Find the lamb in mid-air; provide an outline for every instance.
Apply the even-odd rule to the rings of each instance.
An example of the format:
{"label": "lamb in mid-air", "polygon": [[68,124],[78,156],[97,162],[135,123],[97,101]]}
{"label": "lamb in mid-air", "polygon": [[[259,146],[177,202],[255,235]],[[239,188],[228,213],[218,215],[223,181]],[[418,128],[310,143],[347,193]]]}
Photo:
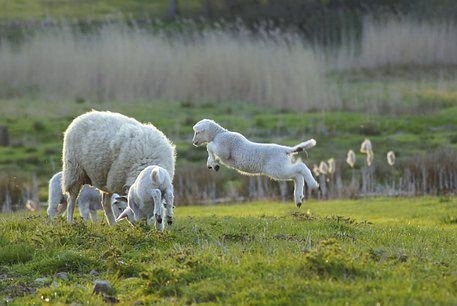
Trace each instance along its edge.
{"label": "lamb in mid-air", "polygon": [[143,124],[132,118],[127,117],[118,113],[91,111],[74,119],[65,132],[64,137],[62,162],[63,167],[62,190],[68,194],[67,220],[73,223],[73,215],[76,199],[83,184],[88,184],[94,186],[102,192],[102,204],[106,217],[111,226],[116,223],[111,204],[112,193],[125,194],[142,170],[151,165],[157,165],[163,167],[168,173],[172,181],[174,176],[175,164],[175,147],[161,131],[151,124]]}
{"label": "lamb in mid-air", "polygon": [[173,221],[174,198],[172,181],[167,171],[161,167],[157,166],[147,166],[138,176],[134,183],[130,188],[128,194],[128,206],[115,221],[118,221],[126,217],[133,224],[145,217],[148,224],[152,224],[155,217],[155,222],[157,230],[163,230],[163,215],[166,215],[167,224],[171,225]]}
{"label": "lamb in mid-air", "polygon": [[203,119],[193,126],[194,133],[193,144],[197,146],[207,145],[208,156],[207,165],[209,169],[219,170],[219,162],[231,168],[235,169],[242,174],[253,175],[264,175],[277,180],[294,180],[294,194],[295,204],[300,207],[304,197],[303,192],[304,180],[310,189],[317,189],[319,185],[312,175],[308,167],[298,159],[294,155],[316,145],[316,141],[312,139],[292,147],[275,144],[256,143],[248,140],[242,134],[229,131],[212,120],[207,119]]}
{"label": "lamb in mid-air", "polygon": [[[77,202],[79,209],[81,215],[85,221],[88,221],[90,215],[93,222],[96,222],[98,218],[97,211],[98,210],[102,209],[101,204],[101,196],[100,191],[88,185],[84,185],[81,190]],[[58,172],[50,179],[49,183],[48,204],[47,213],[52,219],[58,214],[64,213],[67,207],[67,196],[62,193],[61,183],[62,177],[62,172]]]}

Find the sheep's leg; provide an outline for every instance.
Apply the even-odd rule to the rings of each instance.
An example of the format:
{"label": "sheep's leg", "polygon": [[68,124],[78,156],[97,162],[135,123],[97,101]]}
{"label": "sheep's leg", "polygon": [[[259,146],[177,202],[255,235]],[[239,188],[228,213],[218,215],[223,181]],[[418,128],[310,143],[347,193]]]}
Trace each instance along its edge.
{"label": "sheep's leg", "polygon": [[112,209],[111,204],[111,194],[107,193],[103,192],[105,193],[102,193],[102,207],[103,207],[106,218],[110,225],[113,226],[117,223],[116,222]]}
{"label": "sheep's leg", "polygon": [[213,169],[216,171],[218,171],[220,167],[218,163],[217,162],[217,158],[215,154],[214,153],[215,146],[214,144],[210,142],[207,146],[208,155],[207,164],[208,169]]}
{"label": "sheep's leg", "polygon": [[70,196],[68,197],[67,216],[67,221],[71,224],[73,223],[74,219],[74,211],[76,203],[76,198],[77,200],[78,193],[72,192],[70,192]]}
{"label": "sheep's leg", "polygon": [[294,198],[296,206],[299,208],[301,207],[304,196],[303,192],[304,186],[304,177],[301,175],[299,175],[294,178]]}

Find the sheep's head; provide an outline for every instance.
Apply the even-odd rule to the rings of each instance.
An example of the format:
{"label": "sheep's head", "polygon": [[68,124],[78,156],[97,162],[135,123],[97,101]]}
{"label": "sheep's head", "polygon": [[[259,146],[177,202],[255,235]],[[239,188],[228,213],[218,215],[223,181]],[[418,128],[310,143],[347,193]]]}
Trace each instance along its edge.
{"label": "sheep's head", "polygon": [[194,132],[193,143],[194,146],[201,146],[207,144],[207,143],[212,141],[215,135],[218,131],[223,130],[223,128],[217,124],[217,123],[212,120],[208,119],[203,119],[196,123],[193,127]]}

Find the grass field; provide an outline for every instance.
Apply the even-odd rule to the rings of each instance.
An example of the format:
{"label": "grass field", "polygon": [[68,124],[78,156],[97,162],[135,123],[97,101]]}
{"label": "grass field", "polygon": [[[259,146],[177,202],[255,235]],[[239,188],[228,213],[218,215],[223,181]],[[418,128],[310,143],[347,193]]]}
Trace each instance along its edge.
{"label": "grass field", "polygon": [[[93,283],[95,279],[108,280],[115,290],[112,294],[123,305],[156,303],[166,305],[196,304],[265,305],[321,304],[376,305],[455,305],[457,301],[457,260],[455,247],[457,243],[457,198],[417,198],[405,199],[380,198],[355,201],[308,202],[299,210],[288,203],[259,202],[233,205],[198,207],[190,206],[177,208],[172,232],[159,233],[143,224],[133,227],[125,222],[112,229],[105,224],[85,224],[80,221],[71,226],[60,220],[51,225],[47,224],[44,213],[34,214],[0,215],[0,296],[15,305],[38,304],[48,302],[52,304],[77,303],[94,305],[101,304],[108,298],[92,294]],[[57,272],[68,272],[69,280],[62,280],[54,277]],[[44,285],[33,281],[40,277],[47,277]],[[88,273],[94,268],[101,274],[95,277]]]}

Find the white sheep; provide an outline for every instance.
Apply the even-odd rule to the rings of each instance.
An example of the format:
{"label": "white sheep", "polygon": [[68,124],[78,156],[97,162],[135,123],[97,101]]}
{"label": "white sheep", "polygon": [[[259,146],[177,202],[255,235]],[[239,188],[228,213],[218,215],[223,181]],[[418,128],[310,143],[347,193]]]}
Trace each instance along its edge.
{"label": "white sheep", "polygon": [[172,181],[167,171],[161,167],[157,166],[147,166],[138,176],[136,180],[129,190],[128,197],[128,206],[116,220],[116,222],[126,217],[133,224],[137,222],[142,218],[146,218],[148,225],[152,224],[155,216],[155,222],[157,230],[163,230],[163,219],[164,209],[168,225],[172,225],[173,219],[174,198]]}
{"label": "white sheep", "polygon": [[[67,196],[62,193],[62,172],[58,172],[50,179],[49,183],[48,204],[47,213],[52,219],[58,214],[64,213],[67,207]],[[97,210],[101,209],[101,196],[98,190],[88,185],[84,185],[81,191],[77,201],[80,213],[84,220],[88,221],[90,215],[93,222],[97,221]]]}
{"label": "white sheep", "polygon": [[276,144],[255,143],[248,140],[242,135],[238,133],[229,131],[212,120],[204,119],[194,125],[193,129],[194,131],[193,144],[196,146],[207,145],[208,156],[207,167],[216,171],[219,169],[219,162],[231,168],[235,169],[242,174],[253,175],[264,175],[277,180],[293,180],[295,184],[294,196],[297,207],[300,207],[304,197],[303,192],[304,180],[310,189],[314,189],[319,187],[319,185],[312,175],[308,167],[302,162],[293,156],[297,153],[303,151],[316,145],[316,141],[312,139],[292,147],[284,146]]}
{"label": "white sheep", "polygon": [[63,176],[62,185],[63,189],[68,195],[68,211],[67,218],[69,222],[73,222],[73,217],[75,202],[82,185],[89,184],[102,191],[102,206],[109,224],[113,226],[116,222],[111,206],[111,197],[112,193],[124,194],[133,183],[141,171],[151,165],[158,165],[162,167],[168,172],[171,180],[174,176],[175,160],[175,148],[163,133],[151,124],[143,124],[134,119],[117,113],[92,111],[75,118],[65,132],[63,147]]}

